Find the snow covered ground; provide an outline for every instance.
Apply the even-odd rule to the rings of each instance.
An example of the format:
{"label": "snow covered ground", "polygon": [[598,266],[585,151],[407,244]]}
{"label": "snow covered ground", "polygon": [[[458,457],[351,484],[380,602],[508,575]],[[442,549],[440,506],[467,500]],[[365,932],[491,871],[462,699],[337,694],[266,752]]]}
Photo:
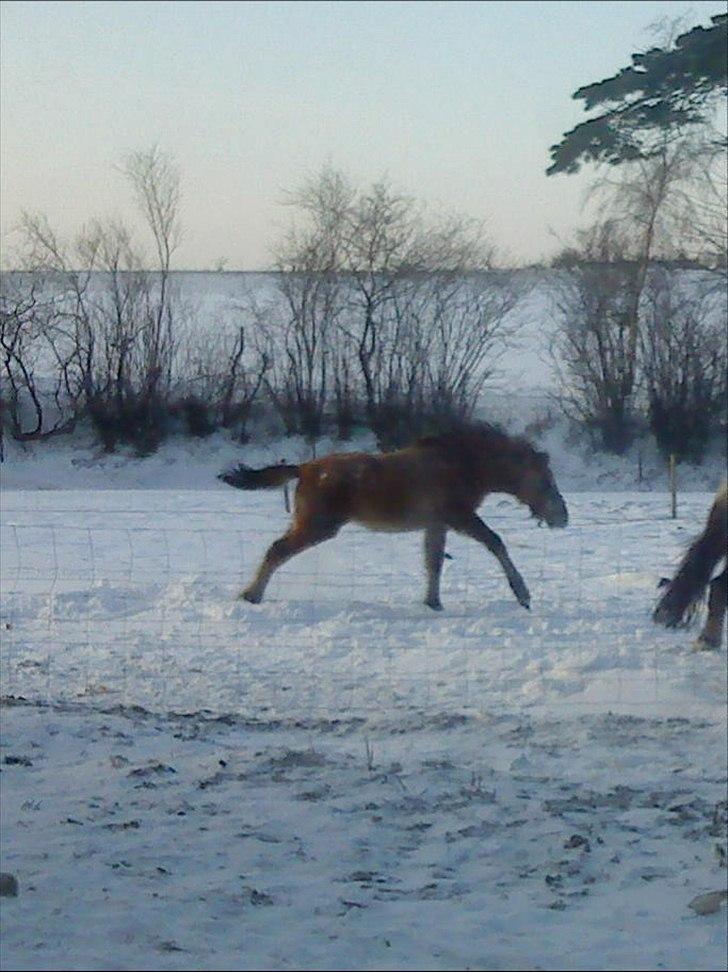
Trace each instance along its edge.
{"label": "snow covered ground", "polygon": [[[520,609],[492,557],[469,540],[451,536],[443,582],[443,614],[424,608],[420,536],[371,534],[353,527],[280,569],[260,607],[234,599],[262,554],[287,521],[280,492],[244,494],[216,485],[213,474],[233,457],[233,447],[215,443],[163,452],[150,461],[94,460],[82,449],[72,459],[60,448],[4,464],[2,503],[2,869],[18,877],[19,896],[2,899],[2,967],[12,969],[716,969],[726,965],[725,909],[699,916],[688,906],[695,896],[726,887],[726,652],[693,652],[694,631],[663,631],[649,621],[658,578],[670,571],[707,514],[715,469],[687,483],[673,521],[664,492],[638,492],[625,471],[555,458],[554,467],[572,518],[566,531],[539,530],[522,507],[504,496],[489,497],[481,514],[502,536],[532,592],[532,611]],[[279,459],[276,444],[247,454],[249,461]]]}
{"label": "snow covered ground", "polygon": [[[719,969],[726,963],[725,908],[700,916],[689,906],[696,896],[723,889],[726,882],[726,651],[694,653],[694,631],[663,631],[649,621],[659,577],[671,572],[688,540],[700,529],[726,462],[721,455],[679,471],[679,517],[671,521],[664,463],[644,442],[624,458],[596,456],[546,421],[541,439],[571,511],[568,530],[537,529],[525,510],[507,497],[490,496],[481,513],[502,536],[532,592],[532,610],[520,609],[493,559],[473,542],[450,536],[442,590],[445,612],[435,615],[421,604],[424,584],[420,535],[374,535],[353,527],[282,568],[257,608],[235,599],[265,550],[287,523],[281,492],[241,494],[217,483],[215,473],[240,458],[253,465],[308,458],[305,442],[259,440],[243,449],[224,437],[167,441],[153,457],[104,456],[83,433],[23,448],[7,442],[0,497],[1,870],[17,877],[18,895],[0,898],[0,966],[6,970],[483,969]],[[551,408],[548,295],[535,287],[518,308],[520,327],[478,412],[520,433]],[[192,316],[234,326],[247,285],[266,292],[270,279],[195,273],[178,281]],[[375,449],[371,436],[345,447]],[[318,454],[342,447],[324,440]]]}

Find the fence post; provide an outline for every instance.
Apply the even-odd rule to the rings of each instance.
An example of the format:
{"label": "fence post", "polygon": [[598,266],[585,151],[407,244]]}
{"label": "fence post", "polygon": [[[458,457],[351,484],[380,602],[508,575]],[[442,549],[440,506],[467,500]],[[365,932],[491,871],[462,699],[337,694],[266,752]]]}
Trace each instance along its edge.
{"label": "fence post", "polygon": [[676,457],[674,453],[669,456],[669,472],[671,499],[671,515],[673,519],[677,519],[677,499],[676,476]]}

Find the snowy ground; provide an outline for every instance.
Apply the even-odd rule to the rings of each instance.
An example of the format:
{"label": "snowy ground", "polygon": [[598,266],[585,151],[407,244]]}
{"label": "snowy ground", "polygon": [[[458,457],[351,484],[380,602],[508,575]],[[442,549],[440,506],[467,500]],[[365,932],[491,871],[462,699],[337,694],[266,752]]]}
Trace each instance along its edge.
{"label": "snowy ground", "polygon": [[519,608],[492,558],[470,540],[449,540],[441,616],[424,608],[419,535],[374,535],[353,528],[281,569],[260,607],[234,600],[265,548],[287,523],[281,493],[246,494],[226,489],[20,489],[49,474],[15,466],[2,497],[2,869],[18,876],[19,895],[2,899],[2,967],[15,969],[719,969],[726,963],[725,911],[699,917],[688,906],[694,896],[726,887],[726,652],[692,652],[693,631],[665,632],[649,622],[657,578],[669,572],[708,512],[710,493],[684,492],[677,521],[670,520],[664,493],[610,492],[565,492],[572,519],[567,531],[541,530],[513,500],[491,496],[481,513],[502,536],[532,591],[532,612]]}

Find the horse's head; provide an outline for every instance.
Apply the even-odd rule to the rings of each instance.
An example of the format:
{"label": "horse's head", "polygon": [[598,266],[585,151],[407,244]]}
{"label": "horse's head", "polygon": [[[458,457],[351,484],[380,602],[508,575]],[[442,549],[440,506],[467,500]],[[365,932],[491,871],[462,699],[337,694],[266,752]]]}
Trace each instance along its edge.
{"label": "horse's head", "polygon": [[540,521],[545,521],[549,527],[565,527],[568,523],[568,511],[564,500],[558,489],[550,468],[548,453],[532,450],[525,458],[516,494],[517,498],[529,507],[534,517]]}
{"label": "horse's head", "polygon": [[548,454],[537,450],[524,438],[511,436],[489,423],[484,422],[466,425],[452,432],[419,440],[419,445],[429,448],[437,448],[461,468],[464,476],[473,475],[483,497],[490,492],[507,492],[529,507],[534,517],[552,527],[565,527],[569,521],[567,507],[557,487],[550,467]]}

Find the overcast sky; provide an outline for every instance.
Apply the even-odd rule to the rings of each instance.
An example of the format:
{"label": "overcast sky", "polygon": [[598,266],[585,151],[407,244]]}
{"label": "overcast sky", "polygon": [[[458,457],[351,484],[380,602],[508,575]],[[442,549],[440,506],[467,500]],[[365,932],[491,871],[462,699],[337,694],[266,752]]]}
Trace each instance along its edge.
{"label": "overcast sky", "polygon": [[0,216],[5,264],[11,251],[12,230],[22,210],[45,212],[60,233],[71,237],[90,217],[131,214],[131,194],[115,167],[129,151],[156,144],[175,155],[183,177],[184,242],[176,257],[177,268],[212,268],[223,258],[230,269],[262,269],[270,263],[270,250],[289,214],[281,205],[283,194],[328,161],[362,186],[386,174],[396,186],[438,211],[453,211],[488,221],[492,241],[516,263],[550,256],[577,226],[588,175],[545,177],[549,147],[586,115],[571,96],[577,87],[610,75],[629,63],[631,53],[656,43],[655,22],[684,16],[686,28],[726,9],[723,2],[564,1],[560,2],[234,2],[5,2],[0,5],[1,71]]}

